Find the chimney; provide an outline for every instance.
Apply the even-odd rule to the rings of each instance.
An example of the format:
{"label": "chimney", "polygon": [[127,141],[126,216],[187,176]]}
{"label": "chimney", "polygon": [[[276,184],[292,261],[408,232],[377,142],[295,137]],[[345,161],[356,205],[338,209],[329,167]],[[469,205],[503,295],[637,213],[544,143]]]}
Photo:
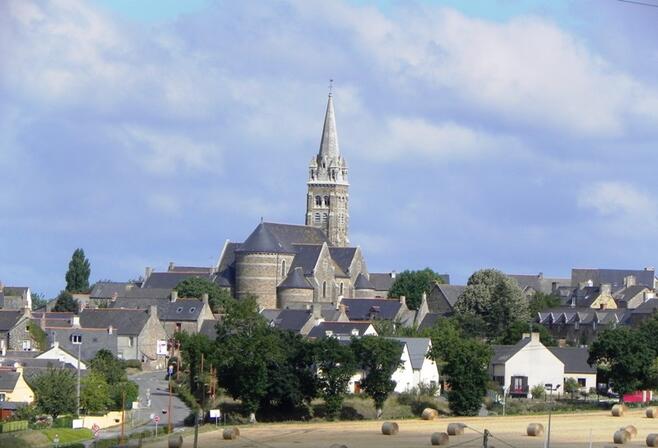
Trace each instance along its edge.
{"label": "chimney", "polygon": [[72,327],[76,328],[80,328],[80,317],[77,315],[73,315],[71,323]]}
{"label": "chimney", "polygon": [[207,305],[209,302],[209,294],[207,293],[202,293],[201,298],[202,302]]}
{"label": "chimney", "polygon": [[1,341],[0,339],[0,353],[2,357],[6,356],[6,351],[7,351],[5,338],[4,340],[3,338]]}
{"label": "chimney", "polygon": [[54,341],[52,345],[52,348],[57,349],[59,348],[59,343],[58,341]]}
{"label": "chimney", "polygon": [[604,294],[609,295],[611,294],[611,284],[607,283],[600,285],[600,294]]}
{"label": "chimney", "polygon": [[631,275],[624,277],[624,287],[636,286],[636,278],[634,275]]}
{"label": "chimney", "polygon": [[534,342],[540,342],[540,333],[538,332],[532,332],[530,335],[531,341]]}
{"label": "chimney", "polygon": [[341,314],[345,314],[346,312],[346,305],[342,304],[340,304],[338,309],[340,310]]}
{"label": "chimney", "polygon": [[399,298],[399,300],[400,304],[401,304],[406,307],[407,306],[406,303],[406,296],[402,295]]}
{"label": "chimney", "polygon": [[172,290],[170,296],[170,302],[176,302],[178,299],[178,291],[174,290]]}
{"label": "chimney", "polygon": [[118,293],[116,291],[114,292],[113,293],[111,297],[111,302],[115,302],[116,301],[118,297]]}
{"label": "chimney", "polygon": [[397,271],[393,270],[390,275],[392,279],[396,279],[396,272]]}
{"label": "chimney", "polygon": [[558,289],[558,282],[555,281],[551,283],[551,291],[552,293],[556,293]]}
{"label": "chimney", "polygon": [[147,280],[149,278],[153,271],[153,268],[151,267],[146,267],[145,270],[145,275],[144,280]]}
{"label": "chimney", "polygon": [[148,311],[148,315],[151,316],[155,316],[157,319],[158,314],[157,313],[157,306],[155,305],[149,305]]}
{"label": "chimney", "polygon": [[316,302],[314,302],[312,306],[312,315],[313,319],[318,320],[322,318],[322,307],[320,303]]}
{"label": "chimney", "polygon": [[26,307],[24,308],[23,309],[23,315],[28,318],[31,318],[32,313],[31,312],[31,308],[27,307]]}
{"label": "chimney", "polygon": [[423,292],[421,296],[421,304],[428,302],[427,301],[427,296],[426,292]]}
{"label": "chimney", "polygon": [[537,276],[539,280],[543,280],[544,277],[543,272],[539,272],[538,276]]}
{"label": "chimney", "polygon": [[650,299],[654,299],[655,297],[655,292],[653,291],[645,291],[644,294],[643,298],[643,302],[645,302]]}
{"label": "chimney", "polygon": [[168,271],[173,271],[175,267],[175,263],[173,262],[169,262],[168,269]]}
{"label": "chimney", "polygon": [[558,342],[558,347],[562,348],[567,347],[567,344],[566,339],[558,339],[557,344]]}
{"label": "chimney", "polygon": [[108,334],[111,334],[109,335],[113,334],[113,330],[114,330],[112,325],[111,324],[108,328]]}
{"label": "chimney", "polygon": [[531,336],[531,334],[529,333],[523,333],[522,336],[522,340],[525,339],[530,338]]}

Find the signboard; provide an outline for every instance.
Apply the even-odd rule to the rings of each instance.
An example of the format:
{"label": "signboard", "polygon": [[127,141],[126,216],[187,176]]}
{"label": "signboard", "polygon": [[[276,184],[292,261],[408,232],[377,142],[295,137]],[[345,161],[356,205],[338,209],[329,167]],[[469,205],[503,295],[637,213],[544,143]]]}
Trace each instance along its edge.
{"label": "signboard", "polygon": [[219,418],[221,417],[221,413],[219,409],[211,409],[210,411],[209,409],[209,414],[210,418]]}
{"label": "signboard", "polygon": [[93,432],[97,432],[100,431],[100,428],[98,424],[94,423],[91,428]]}
{"label": "signboard", "polygon": [[138,401],[133,401],[132,404],[132,409],[139,409],[140,407],[140,402]]}
{"label": "signboard", "polygon": [[167,341],[165,340],[157,340],[156,347],[156,354],[159,355],[167,355],[168,353],[167,345]]}
{"label": "signboard", "polygon": [[154,424],[158,424],[160,421],[160,417],[156,415],[155,417],[154,415],[153,421],[156,423]]}
{"label": "signboard", "polygon": [[74,429],[78,429],[83,428],[83,419],[75,419],[73,420],[72,421],[72,428]]}

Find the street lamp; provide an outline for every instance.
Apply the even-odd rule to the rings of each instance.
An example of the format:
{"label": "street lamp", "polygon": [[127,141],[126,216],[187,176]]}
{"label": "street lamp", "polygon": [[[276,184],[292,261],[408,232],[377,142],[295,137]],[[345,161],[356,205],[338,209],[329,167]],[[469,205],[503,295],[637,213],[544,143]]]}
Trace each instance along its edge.
{"label": "street lamp", "polygon": [[549,406],[548,429],[547,431],[546,448],[550,448],[551,425],[551,420],[553,404],[552,395],[553,395],[553,391],[557,391],[560,387],[561,385],[559,384],[555,386],[555,388],[552,387],[552,384],[546,384],[544,385],[546,389],[550,390]]}

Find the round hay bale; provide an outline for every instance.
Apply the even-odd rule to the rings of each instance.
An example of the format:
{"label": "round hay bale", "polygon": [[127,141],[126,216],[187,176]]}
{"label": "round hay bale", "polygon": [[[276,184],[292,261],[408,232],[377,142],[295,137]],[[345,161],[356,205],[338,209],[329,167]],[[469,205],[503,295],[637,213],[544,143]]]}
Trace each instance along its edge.
{"label": "round hay bale", "polygon": [[646,409],[646,417],[649,418],[658,418],[658,410],[654,407],[650,407]]}
{"label": "round hay bale", "polygon": [[328,448],[348,448],[347,445],[339,444],[333,444]]}
{"label": "round hay bale", "polygon": [[449,441],[449,436],[447,433],[443,432],[436,432],[431,435],[431,445],[435,446],[440,445],[448,445]]}
{"label": "round hay bale", "polygon": [[635,438],[637,435],[637,428],[633,425],[628,425],[625,427],[619,429],[623,429],[626,431],[630,434],[631,439]]}
{"label": "round hay bale", "polygon": [[612,407],[612,416],[619,417],[623,416],[626,410],[625,406],[621,404],[617,404]]}
{"label": "round hay bale", "polygon": [[647,436],[646,441],[646,445],[649,447],[658,447],[658,434],[656,433],[652,433]]}
{"label": "round hay bale", "polygon": [[465,426],[463,423],[452,423],[448,425],[447,430],[447,434],[450,436],[463,435],[466,424]]}
{"label": "round hay bale", "polygon": [[433,420],[437,418],[438,418],[438,412],[436,409],[430,408],[426,408],[422,411],[421,418],[424,420]]}
{"label": "round hay bale", "polygon": [[631,438],[630,433],[624,429],[619,429],[621,430],[616,431],[613,436],[613,442],[616,444],[624,444],[628,442]]}
{"label": "round hay bale", "polygon": [[540,423],[530,423],[527,428],[527,434],[528,436],[537,437],[543,435],[544,431],[544,426]]}
{"label": "round hay bale", "polygon": [[384,422],[381,429],[383,435],[394,435],[398,434],[399,430],[399,425],[395,422]]}
{"label": "round hay bale", "polygon": [[240,432],[239,428],[235,427],[232,428],[228,428],[224,429],[223,434],[223,439],[226,440],[234,440],[240,437]]}
{"label": "round hay bale", "polygon": [[178,434],[174,434],[176,435],[170,435],[168,438],[168,448],[181,448],[183,445],[183,439],[182,435]]}

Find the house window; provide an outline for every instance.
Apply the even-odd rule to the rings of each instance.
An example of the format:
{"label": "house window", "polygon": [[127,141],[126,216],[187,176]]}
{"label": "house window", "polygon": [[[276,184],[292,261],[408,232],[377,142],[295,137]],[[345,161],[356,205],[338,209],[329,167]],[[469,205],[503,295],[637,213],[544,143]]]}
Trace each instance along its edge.
{"label": "house window", "polygon": [[176,332],[180,332],[182,328],[182,323],[177,323],[175,324],[176,328]]}
{"label": "house window", "polygon": [[0,402],[2,402],[6,401],[6,394],[4,393],[0,393]]}
{"label": "house window", "polygon": [[342,281],[340,284],[340,295],[343,295],[344,293],[344,284]]}
{"label": "house window", "polygon": [[178,313],[182,313],[183,309],[183,307],[178,307],[176,311]]}
{"label": "house window", "polygon": [[330,197],[328,196],[324,196],[324,205],[327,207],[331,206],[330,205]]}
{"label": "house window", "polygon": [[74,334],[70,335],[70,341],[74,344],[81,344],[82,342],[82,335],[78,334]]}
{"label": "house window", "polygon": [[286,276],[286,262],[284,259],[282,262],[281,270],[281,274],[282,278]]}
{"label": "house window", "polygon": [[22,343],[22,350],[25,351],[30,351],[31,349],[31,341],[29,340],[23,340]]}
{"label": "house window", "polygon": [[130,336],[128,339],[128,346],[131,347],[133,346],[134,342],[134,337]]}
{"label": "house window", "polygon": [[319,195],[315,197],[315,205],[318,206],[322,206],[322,200],[321,195],[320,197]]}
{"label": "house window", "polygon": [[583,388],[586,387],[586,378],[579,378],[577,379],[579,387]]}
{"label": "house window", "polygon": [[195,312],[196,308],[197,307],[192,307],[189,309],[189,313],[192,314]]}
{"label": "house window", "polygon": [[327,283],[328,282],[324,281],[322,287],[322,297],[325,298],[327,297]]}

